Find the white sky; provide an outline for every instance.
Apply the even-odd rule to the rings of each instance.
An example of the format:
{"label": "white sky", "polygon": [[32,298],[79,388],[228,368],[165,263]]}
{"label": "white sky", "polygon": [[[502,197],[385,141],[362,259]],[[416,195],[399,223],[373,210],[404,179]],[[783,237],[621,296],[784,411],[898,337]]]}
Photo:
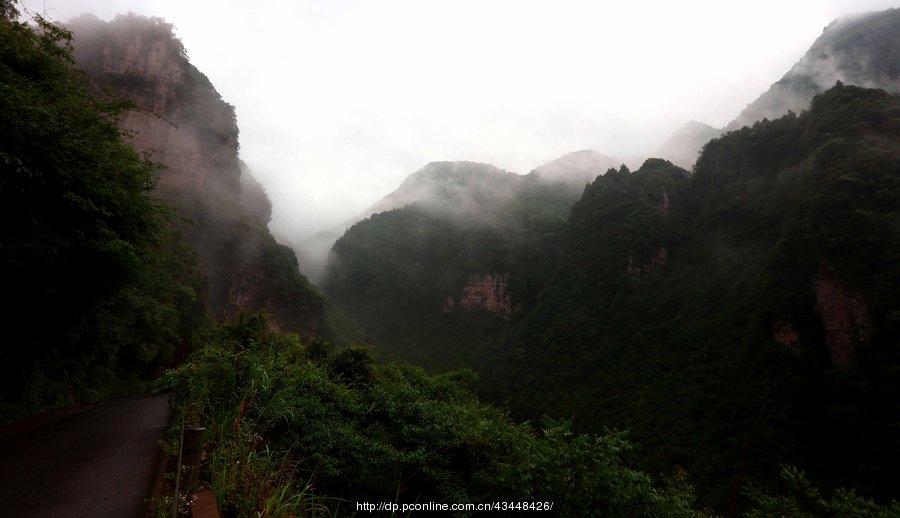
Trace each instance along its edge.
{"label": "white sky", "polygon": [[649,153],[674,129],[692,118],[721,127],[788,70],[831,20],[841,15],[900,5],[900,0],[619,1],[431,0],[217,0],[25,0],[26,7],[39,12],[45,3],[50,17],[62,21],[88,11],[106,20],[127,11],[164,18],[174,23],[193,63],[210,78],[225,100],[236,106],[241,136],[241,155],[266,187],[274,203],[273,232],[293,242],[357,214],[396,187],[409,174],[431,160],[476,160],[523,173],[566,152],[588,148],[619,157]]}

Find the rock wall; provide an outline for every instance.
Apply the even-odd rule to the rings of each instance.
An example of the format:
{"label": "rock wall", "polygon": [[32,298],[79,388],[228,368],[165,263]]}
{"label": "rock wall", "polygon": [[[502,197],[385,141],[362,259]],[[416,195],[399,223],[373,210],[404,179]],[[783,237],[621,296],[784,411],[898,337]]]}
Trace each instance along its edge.
{"label": "rock wall", "polygon": [[[636,259],[634,255],[628,255],[625,270],[629,274],[651,273],[664,266],[668,263],[668,254],[669,252],[667,244],[657,244],[650,253],[641,258]],[[664,218],[668,216],[672,206],[670,198],[666,189],[662,189],[656,209]]]}
{"label": "rock wall", "polygon": [[799,335],[790,322],[774,321],[772,323],[773,339],[794,351],[798,351],[800,346],[800,340]]}
{"label": "rock wall", "polygon": [[208,282],[208,305],[214,314],[226,319],[241,312],[265,311],[271,316],[271,327],[311,335],[319,333],[324,316],[324,301],[300,274],[294,254],[277,244],[267,228],[272,209],[264,190],[239,159],[238,129],[233,107],[223,100],[206,76],[190,63],[181,42],[174,36],[172,25],[162,20],[128,14],[107,23],[87,14],[68,23],[74,35],[74,57],[90,83],[104,96],[132,101],[133,107],[120,116],[119,125],[134,147],[159,166],[157,194],[164,202],[179,209],[180,215],[190,221],[181,228],[196,250]]}
{"label": "rock wall", "polygon": [[491,274],[485,273],[471,276],[463,287],[459,297],[449,296],[443,302],[441,308],[442,312],[449,312],[455,308],[470,309],[479,308],[508,318],[514,311],[514,309],[508,287],[509,274]]}
{"label": "rock wall", "polygon": [[814,281],[818,309],[825,332],[825,343],[834,364],[847,364],[851,359],[853,350],[856,346],[867,344],[870,338],[871,326],[868,309],[862,296],[859,292],[843,285],[830,268],[823,267]]}
{"label": "rock wall", "polygon": [[113,22],[106,23],[86,14],[69,23],[75,37],[75,60],[90,81],[100,89],[110,89],[113,95],[131,100],[137,107],[125,113],[119,122],[136,149],[148,153],[150,159],[167,167],[159,173],[161,188],[202,190],[214,182],[216,188],[235,194],[239,193],[240,163],[238,159],[238,131],[233,107],[224,102],[209,80],[188,61],[183,46],[172,34],[172,26],[162,20],[131,15],[117,17]]}
{"label": "rock wall", "polygon": [[664,216],[668,216],[669,212],[671,209],[671,202],[669,198],[668,193],[665,189],[663,189],[661,199],[658,208],[659,212]]}
{"label": "rock wall", "polygon": [[657,245],[654,249],[652,253],[645,259],[641,261],[635,260],[634,256],[628,256],[628,261],[626,265],[626,272],[630,274],[649,273],[655,272],[659,268],[664,267],[668,261],[668,247],[665,245]]}

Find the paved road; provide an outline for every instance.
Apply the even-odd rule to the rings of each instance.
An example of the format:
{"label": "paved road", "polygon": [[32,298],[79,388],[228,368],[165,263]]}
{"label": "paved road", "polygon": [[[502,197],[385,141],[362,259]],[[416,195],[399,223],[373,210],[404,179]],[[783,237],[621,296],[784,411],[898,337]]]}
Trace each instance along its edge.
{"label": "paved road", "polygon": [[0,517],[99,517],[104,518],[135,517],[145,515],[145,500],[150,493],[160,468],[161,454],[158,442],[169,422],[170,414],[166,395],[105,402],[64,413],[0,432]]}

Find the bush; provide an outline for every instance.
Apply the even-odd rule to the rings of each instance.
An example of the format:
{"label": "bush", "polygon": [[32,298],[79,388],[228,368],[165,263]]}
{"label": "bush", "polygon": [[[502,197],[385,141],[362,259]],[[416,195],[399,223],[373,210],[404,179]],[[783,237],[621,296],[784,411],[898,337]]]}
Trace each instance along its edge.
{"label": "bush", "polygon": [[275,506],[283,514],[347,513],[355,510],[355,502],[490,502],[551,501],[563,515],[676,516],[694,515],[692,490],[678,477],[662,485],[628,466],[630,446],[624,434],[612,432],[597,436],[572,434],[568,422],[546,421],[541,428],[513,423],[505,412],[479,402],[465,385],[473,376],[466,371],[433,376],[415,367],[374,363],[367,351],[355,347],[330,351],[320,343],[307,346],[296,337],[270,333],[261,317],[243,317],[210,333],[207,344],[178,369],[167,372],[160,388],[175,391],[178,414],[189,422],[206,425],[210,461],[203,473],[226,511],[245,516]]}

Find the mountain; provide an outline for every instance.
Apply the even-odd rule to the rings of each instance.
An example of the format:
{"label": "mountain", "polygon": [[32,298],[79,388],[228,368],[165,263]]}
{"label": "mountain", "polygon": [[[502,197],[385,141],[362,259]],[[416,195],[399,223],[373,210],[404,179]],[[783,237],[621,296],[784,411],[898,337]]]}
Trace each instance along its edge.
{"label": "mountain", "polygon": [[322,289],[365,328],[383,354],[437,371],[467,366],[480,372],[481,397],[510,406],[517,418],[574,417],[577,430],[627,429],[636,441],[642,468],[655,473],[683,466],[707,505],[728,509],[744,501],[737,489],[747,482],[765,487],[777,480],[781,462],[796,463],[829,487],[853,486],[869,496],[890,496],[889,475],[900,462],[900,442],[885,432],[898,424],[896,369],[900,368],[896,262],[900,259],[897,205],[900,188],[899,98],[877,90],[840,85],[815,98],[808,111],[729,132],[707,144],[692,173],[662,159],[649,159],[634,173],[624,166],[597,177],[576,200],[569,189],[541,181],[537,174],[516,177],[486,166],[430,166],[425,177],[449,181],[440,191],[457,200],[466,199],[459,185],[477,185],[479,212],[454,211],[452,204],[413,204],[374,215],[352,226],[334,245]]}
{"label": "mountain", "polygon": [[[867,496],[890,497],[889,475],[900,461],[900,444],[885,431],[897,426],[897,343],[896,308],[897,212],[897,98],[883,91],[834,84],[837,79],[892,88],[897,76],[882,56],[895,55],[897,10],[835,21],[792,71],[724,133],[705,125],[689,124],[660,151],[686,164],[702,148],[691,173],[666,160],[650,159],[632,173],[626,166],[598,176],[582,193],[554,185],[553,174],[525,174],[501,204],[480,198],[478,220],[413,204],[375,215],[351,227],[335,244],[322,289],[363,324],[384,354],[438,370],[467,366],[480,371],[480,395],[511,407],[518,418],[573,417],[579,430],[628,429],[638,444],[641,467],[654,473],[684,467],[707,505],[731,509],[745,501],[740,489],[747,482],[764,487],[777,481],[780,463],[796,463],[827,487],[854,486]],[[575,154],[556,163],[590,163],[591,156]]]}
{"label": "mountain", "polygon": [[667,162],[651,158],[635,173],[622,169],[596,178],[573,208],[560,242],[561,252],[553,275],[530,312],[480,366],[485,396],[510,403],[519,417],[572,416],[583,429],[607,427],[630,430],[646,469],[654,472],[682,465],[708,504],[729,508],[742,498],[733,490],[748,482],[764,486],[775,478],[779,465],[788,459],[831,487],[855,485],[864,495],[891,496],[890,474],[900,467],[900,439],[889,431],[900,425],[900,326],[896,317],[900,304],[900,122],[900,97],[880,91],[842,85],[815,97],[809,110],[728,133],[708,144],[691,174]]}
{"label": "mountain", "polygon": [[582,150],[565,155],[538,167],[524,176],[506,171],[489,164],[462,161],[430,163],[406,178],[400,187],[380,200],[360,215],[337,228],[320,232],[300,242],[296,248],[307,275],[316,282],[324,282],[327,264],[332,247],[345,231],[356,223],[379,213],[416,204],[430,212],[444,214],[451,217],[487,218],[495,208],[510,204],[521,194],[523,184],[550,186],[568,200],[563,203],[571,204],[587,184],[598,175],[622,162],[592,150]]}
{"label": "mountain", "polygon": [[654,152],[653,156],[664,158],[688,170],[692,168],[703,146],[726,131],[731,131],[767,118],[771,119],[780,117],[791,111],[798,113],[806,109],[814,96],[833,86],[836,82],[897,92],[900,88],[900,8],[880,12],[875,12],[838,19],[831,23],[797,63],[783,77],[743,110],[738,116],[723,129],[714,128],[701,122],[691,121],[677,130]]}
{"label": "mountain", "polygon": [[431,163],[407,177],[399,188],[380,200],[364,213],[364,217],[415,203],[435,212],[445,213],[460,217],[471,217],[481,214],[487,206],[492,206],[507,200],[512,196],[518,175],[503,170],[489,164],[462,161],[460,162],[437,162]]}
{"label": "mountain", "polygon": [[874,12],[838,19],[828,25],[806,53],[784,76],[757,99],[747,106],[725,129],[733,130],[767,118],[777,118],[791,111],[798,113],[807,108],[813,96],[829,88],[839,81],[846,84],[883,89],[894,92],[900,91],[900,8]]}
{"label": "mountain", "polygon": [[489,164],[460,161],[456,162],[432,162],[408,176],[397,189],[384,197],[356,217],[333,229],[322,231],[301,241],[297,246],[298,254],[303,262],[306,273],[316,282],[323,282],[332,247],[345,231],[356,223],[379,213],[413,204],[417,204],[431,211],[453,217],[476,217],[485,215],[485,208],[509,199],[513,192],[519,175],[505,171]]}
{"label": "mountain", "polygon": [[671,134],[654,152],[653,156],[665,159],[685,169],[690,170],[696,161],[702,148],[706,143],[722,134],[722,130],[697,121],[690,121]]}
{"label": "mountain", "polygon": [[74,59],[96,90],[134,103],[119,120],[132,145],[162,167],[158,173],[157,195],[189,221],[181,229],[196,250],[209,287],[207,302],[213,313],[226,319],[245,311],[264,311],[271,315],[270,325],[278,329],[337,339],[342,338],[343,328],[352,328],[298,270],[297,260],[291,249],[276,242],[267,228],[272,209],[265,192],[238,155],[238,130],[233,107],[224,101],[204,74],[191,64],[181,43],[173,34],[172,26],[163,20],[128,14],[107,23],[87,14],[67,24],[74,35]]}
{"label": "mountain", "polygon": [[[507,203],[518,195],[522,184],[522,176],[498,168],[492,165],[473,162],[458,161],[454,162],[437,162],[431,163],[407,177],[398,189],[383,198],[364,213],[364,218],[382,212],[416,203],[432,211],[470,217],[484,211],[486,207],[493,207]],[[623,162],[591,150],[583,150],[570,153],[537,167],[526,176],[531,178],[530,182],[571,187],[578,195],[596,176]]]}
{"label": "mountain", "polygon": [[589,150],[569,154],[522,176],[489,165],[469,162],[435,162],[410,175],[397,190],[381,200],[371,211],[376,213],[350,227],[333,245],[322,281],[323,290],[335,303],[363,325],[386,355],[435,368],[470,365],[497,343],[513,322],[526,312],[551,274],[557,252],[557,243],[569,209],[582,191],[588,178],[595,178],[613,160]]}
{"label": "mountain", "polygon": [[[147,381],[169,396],[173,423],[205,429],[199,474],[226,516],[340,514],[347,502],[391,502],[417,508],[480,501],[496,509],[550,509],[563,516],[711,516],[817,516],[898,516],[895,480],[900,463],[900,124],[900,94],[839,84],[814,97],[808,110],[733,130],[707,144],[691,173],[661,158],[608,170],[580,189],[533,174],[518,177],[481,163],[434,163],[405,187],[422,198],[374,215],[352,226],[335,245],[326,288],[358,316],[390,355],[418,357],[435,370],[460,365],[480,370],[480,381],[464,371],[429,375],[419,368],[375,361],[368,349],[276,332],[305,318],[324,322],[308,336],[333,329],[327,302],[305,283],[291,254],[276,245],[265,227],[271,208],[264,190],[239,160],[233,114],[185,58],[164,22],[130,16],[82,33],[87,77],[75,69],[68,30],[39,18],[22,23],[11,0],[0,0],[0,274],[6,300],[0,356],[0,421],[56,406],[148,390]],[[88,431],[107,422],[81,407],[14,427],[29,432],[36,422],[62,423],[76,412]],[[249,275],[260,281],[240,303],[231,300],[235,282]],[[291,317],[302,299],[321,302],[322,312]],[[274,317],[228,314],[246,308],[276,309]],[[179,503],[196,501],[190,489],[168,488]],[[177,467],[181,449],[165,447],[166,465]],[[210,307],[229,322],[208,327]],[[160,169],[144,157],[165,158],[169,169]],[[44,438],[64,437],[43,425]]]}
{"label": "mountain", "polygon": [[622,161],[602,154],[592,150],[582,150],[569,153],[536,168],[529,174],[534,176],[542,182],[569,185],[580,194],[586,184],[591,182],[599,175],[610,169],[622,164]]}

